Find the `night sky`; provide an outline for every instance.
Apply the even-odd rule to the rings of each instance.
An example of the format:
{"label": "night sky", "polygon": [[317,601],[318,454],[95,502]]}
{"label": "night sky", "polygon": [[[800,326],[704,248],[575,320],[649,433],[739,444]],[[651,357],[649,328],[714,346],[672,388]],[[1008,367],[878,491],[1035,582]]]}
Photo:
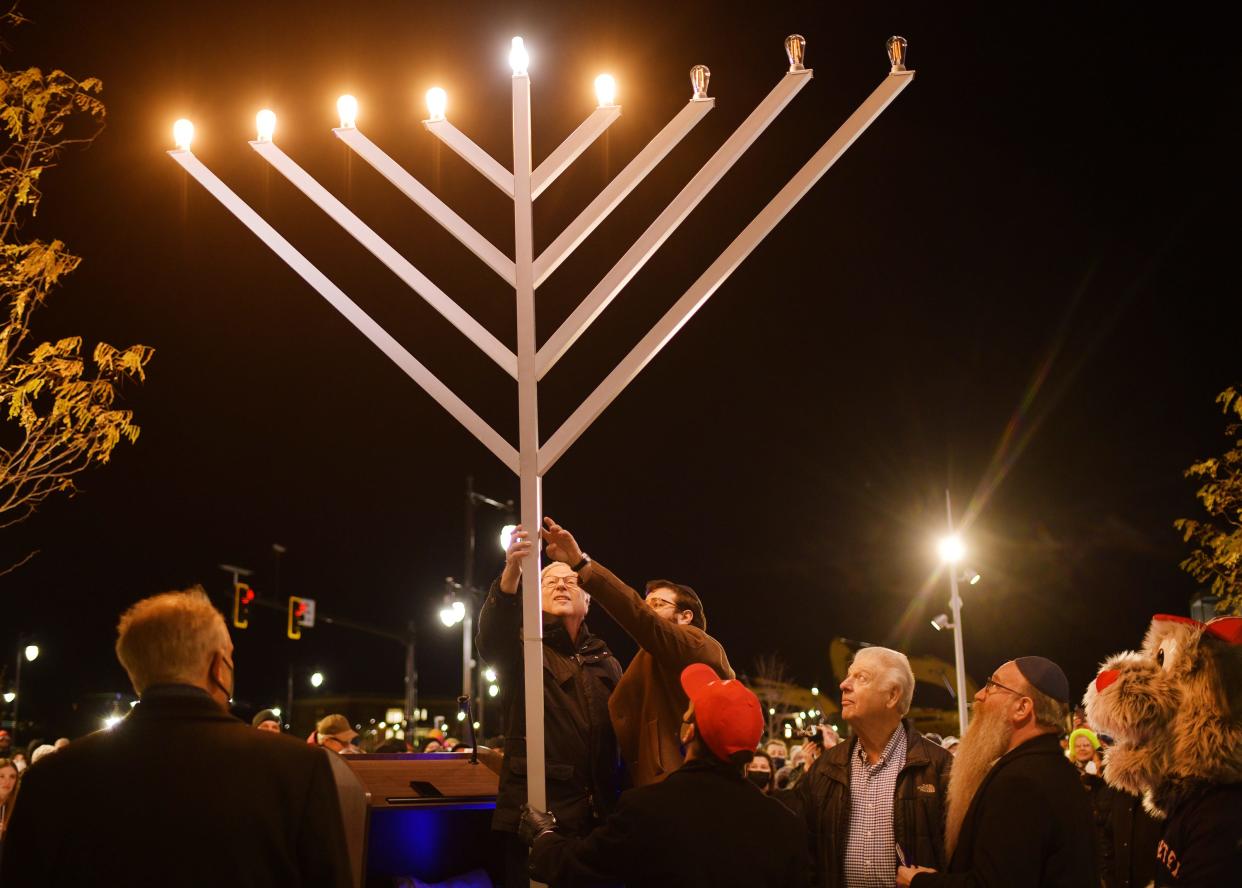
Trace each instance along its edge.
{"label": "night sky", "polygon": [[[89,150],[70,150],[47,179],[43,207],[22,236],[63,239],[84,260],[37,319],[36,336],[154,346],[146,384],[126,390],[142,438],[0,539],[6,565],[38,548],[30,564],[0,579],[0,653],[11,662],[18,632],[33,634],[44,655],[23,672],[24,708],[54,734],[77,728],[103,693],[130,691],[112,652],[117,614],[140,596],[202,582],[223,606],[231,592],[220,562],[251,567],[258,593],[316,597],[320,612],[397,629],[418,620],[420,692],[448,696],[459,686],[460,633],[437,622],[445,576],[463,574],[465,476],[495,499],[517,498],[517,479],[166,156],[176,117],[196,122],[195,154],[514,444],[517,385],[247,147],[259,107],[277,111],[277,143],[504,342],[514,345],[513,291],[331,135],[339,93],[358,96],[360,128],[508,254],[513,248],[508,200],[421,128],[427,87],[447,88],[450,120],[503,163],[510,163],[508,39],[521,33],[532,53],[535,161],[542,159],[591,111],[596,73],[615,75],[624,116],[536,204],[536,254],[688,100],[690,66],[709,65],[715,109],[538,292],[542,342],[785,72],[784,36],[803,33],[814,79],[546,379],[539,397],[545,439],[887,73],[884,39],[904,34],[918,77],[546,476],[545,506],[595,558],[635,585],[657,575],[692,584],[706,601],[710,628],[743,673],[764,653],[780,653],[798,681],[831,685],[827,645],[839,635],[952,658],[952,639],[927,623],[947,606],[947,578],[936,573],[934,545],[950,488],[983,582],[964,593],[966,665],[977,679],[1017,654],[1048,654],[1083,688],[1104,656],[1138,643],[1153,612],[1185,613],[1196,583],[1177,568],[1186,550],[1171,522],[1198,511],[1184,467],[1225,445],[1215,393],[1238,380],[1238,302],[1225,236],[1235,225],[1225,191],[1232,65],[1206,13],[1164,7],[1158,17],[1072,6],[899,4],[27,3],[31,24],[9,34],[4,67],[40,66],[103,79],[108,125]],[[403,648],[330,626],[286,642],[282,614],[260,610],[236,639],[237,701],[244,711],[283,700],[287,661],[328,674],[324,692],[401,692]],[[499,515],[481,511],[478,580],[500,568]],[[635,646],[599,611],[588,620],[626,662]]]}

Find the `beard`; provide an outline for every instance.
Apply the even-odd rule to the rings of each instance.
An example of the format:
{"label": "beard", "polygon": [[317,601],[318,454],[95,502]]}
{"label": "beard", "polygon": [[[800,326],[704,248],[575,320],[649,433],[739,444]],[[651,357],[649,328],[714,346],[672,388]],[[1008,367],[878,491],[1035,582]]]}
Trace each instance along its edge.
{"label": "beard", "polygon": [[966,814],[979,787],[995,763],[1007,750],[1013,731],[1002,710],[986,709],[978,712],[962,738],[952,765],[947,797],[946,838],[946,857],[952,858]]}

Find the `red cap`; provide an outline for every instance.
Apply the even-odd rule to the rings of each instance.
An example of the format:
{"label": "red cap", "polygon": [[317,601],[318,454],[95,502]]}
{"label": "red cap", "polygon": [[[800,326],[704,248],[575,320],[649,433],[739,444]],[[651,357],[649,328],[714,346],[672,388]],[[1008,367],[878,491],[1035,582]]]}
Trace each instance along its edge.
{"label": "red cap", "polygon": [[738,680],[721,680],[711,666],[697,662],[687,667],[681,674],[681,684],[695,710],[695,721],[698,733],[710,750],[720,759],[727,760],[737,752],[755,750],[763,731],[764,720],[759,699]]}

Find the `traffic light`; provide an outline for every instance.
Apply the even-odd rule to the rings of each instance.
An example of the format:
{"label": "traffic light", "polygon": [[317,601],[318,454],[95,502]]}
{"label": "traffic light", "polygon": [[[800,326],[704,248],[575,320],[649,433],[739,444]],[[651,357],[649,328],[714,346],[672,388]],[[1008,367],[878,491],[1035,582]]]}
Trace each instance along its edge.
{"label": "traffic light", "polygon": [[249,607],[256,597],[253,589],[247,584],[238,581],[235,585],[235,592],[233,614],[233,623],[236,628],[243,629],[248,628],[249,616]]}
{"label": "traffic light", "polygon": [[295,596],[290,596],[288,605],[287,626],[287,634],[290,639],[299,639],[301,635],[301,627],[314,627],[315,611],[315,600],[307,598],[302,598]]}

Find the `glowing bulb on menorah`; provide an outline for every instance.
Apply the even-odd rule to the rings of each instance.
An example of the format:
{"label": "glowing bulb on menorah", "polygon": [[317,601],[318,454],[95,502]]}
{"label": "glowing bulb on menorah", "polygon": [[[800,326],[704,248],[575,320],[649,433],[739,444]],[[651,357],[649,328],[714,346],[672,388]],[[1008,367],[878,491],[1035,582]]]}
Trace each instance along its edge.
{"label": "glowing bulb on menorah", "polygon": [[599,107],[604,108],[616,106],[616,98],[617,88],[615,79],[610,74],[601,74],[594,80],[594,85]]}
{"label": "glowing bulb on menorah", "polygon": [[274,132],[276,125],[276,116],[274,112],[269,109],[263,109],[258,112],[256,116],[257,141],[262,142],[272,142],[274,137]]}
{"label": "glowing bulb on menorah", "polygon": [[429,117],[428,119],[432,121],[441,121],[445,119],[447,104],[447,95],[445,89],[438,87],[432,87],[427,92],[425,97]]}
{"label": "glowing bulb on menorah", "polygon": [[529,54],[524,45],[523,37],[515,36],[512,40],[509,60],[514,76],[524,76],[528,74],[529,60]]}
{"label": "glowing bulb on menorah", "polygon": [[173,131],[174,142],[178,150],[185,151],[190,150],[194,134],[194,125],[190,120],[183,118],[174,122]]}
{"label": "glowing bulb on menorah", "polygon": [[353,95],[346,94],[339,97],[337,101],[337,108],[341,128],[356,128],[356,123],[358,111],[358,101]]}

